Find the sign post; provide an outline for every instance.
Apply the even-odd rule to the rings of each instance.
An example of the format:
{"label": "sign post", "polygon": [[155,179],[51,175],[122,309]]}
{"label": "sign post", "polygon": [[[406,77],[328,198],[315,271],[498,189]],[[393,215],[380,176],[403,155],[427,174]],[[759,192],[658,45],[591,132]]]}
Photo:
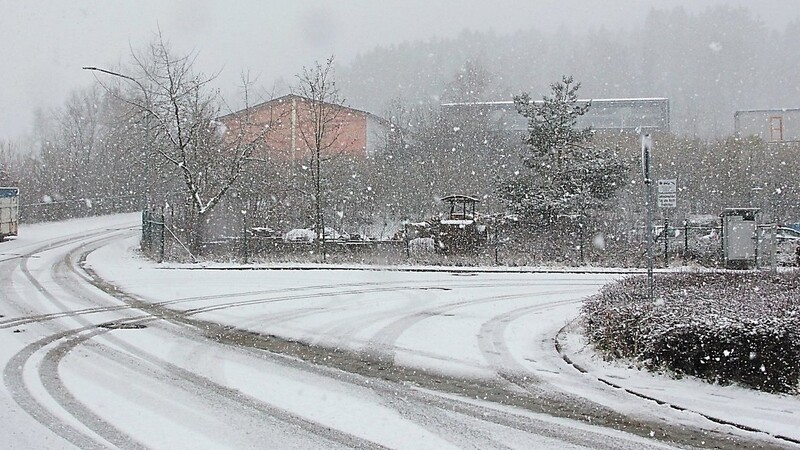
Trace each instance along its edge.
{"label": "sign post", "polygon": [[[658,200],[658,207],[662,209],[671,208],[675,208],[677,203],[676,199],[677,193],[677,179],[661,179],[657,181]],[[668,234],[669,222],[666,213],[664,213],[664,256],[665,266],[669,266],[669,257],[668,253],[669,247],[669,232]]]}
{"label": "sign post", "polygon": [[653,274],[653,215],[652,194],[651,161],[652,138],[650,134],[643,134],[641,139],[642,155],[642,166],[643,178],[645,186],[645,204],[647,212],[646,230],[647,248],[648,264],[647,268],[648,282],[648,298],[652,303],[654,295]]}
{"label": "sign post", "polygon": [[677,179],[663,179],[658,181],[658,208],[676,208],[677,183]]}

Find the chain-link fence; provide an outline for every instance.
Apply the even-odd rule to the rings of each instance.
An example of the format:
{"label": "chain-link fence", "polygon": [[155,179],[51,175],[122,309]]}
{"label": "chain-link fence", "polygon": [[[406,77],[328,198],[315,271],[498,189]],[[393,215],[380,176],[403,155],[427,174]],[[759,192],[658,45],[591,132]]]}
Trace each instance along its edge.
{"label": "chain-link fence", "polygon": [[140,244],[141,251],[146,255],[159,261],[164,261],[165,251],[165,223],[163,210],[159,213],[147,210],[142,211],[142,236]]}
{"label": "chain-link fence", "polygon": [[700,225],[694,225],[684,221],[681,225],[674,226],[666,222],[662,225],[655,227],[654,234],[654,254],[663,266],[669,266],[677,263],[684,264],[696,264],[709,267],[716,267],[721,266],[723,260],[722,241],[722,227],[716,224]]}
{"label": "chain-link fence", "polygon": [[[227,262],[315,262],[371,264],[423,264],[465,266],[484,265],[524,266],[545,265],[623,267],[645,267],[647,263],[647,244],[643,227],[625,231],[624,227],[605,229],[596,226],[583,232],[579,229],[537,230],[529,226],[516,226],[490,229],[485,243],[468,254],[445,254],[439,251],[432,239],[430,243],[399,234],[388,240],[378,240],[355,236],[326,239],[323,248],[315,244],[312,230],[296,235],[258,228],[241,227],[238,235],[217,238],[203,242],[196,254],[192,254],[181,237],[186,233],[176,226],[171,209],[158,208],[142,212],[142,252],[157,261],[194,261],[198,258]],[[710,267],[723,267],[722,227],[718,223],[698,224],[683,220],[678,226],[665,222],[654,227],[653,242],[655,267],[691,265]],[[760,225],[757,230],[756,263],[759,268],[796,265],[796,242],[775,239],[773,225]]]}
{"label": "chain-link fence", "polygon": [[123,195],[115,196],[57,199],[47,197],[43,200],[37,201],[31,201],[28,194],[20,191],[20,221],[26,223],[33,223],[103,215],[116,213],[136,211],[141,208],[141,196],[135,195]]}
{"label": "chain-link fence", "polygon": [[756,265],[759,268],[773,268],[791,266],[800,266],[800,240],[782,237],[778,233],[778,227],[775,223],[759,225],[757,229],[757,236]]}
{"label": "chain-link fence", "polygon": [[140,245],[142,253],[159,262],[167,261],[181,261],[188,260],[194,262],[197,256],[193,254],[180,237],[180,231],[174,225],[175,221],[171,209],[158,208],[150,210],[143,210],[142,215],[142,235]]}

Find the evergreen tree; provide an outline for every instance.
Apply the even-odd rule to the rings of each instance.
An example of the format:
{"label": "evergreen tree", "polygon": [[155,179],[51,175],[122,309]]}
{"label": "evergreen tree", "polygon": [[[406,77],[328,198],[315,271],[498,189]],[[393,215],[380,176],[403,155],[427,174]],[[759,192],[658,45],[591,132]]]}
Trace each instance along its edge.
{"label": "evergreen tree", "polygon": [[566,76],[561,81],[551,85],[551,95],[538,102],[531,101],[527,92],[515,97],[514,101],[518,112],[528,119],[528,131],[523,140],[527,150],[522,158],[524,166],[528,171],[517,173],[500,186],[499,194],[511,209],[525,221],[552,224],[562,218],[584,218],[590,209],[598,207],[613,196],[626,180],[627,166],[615,151],[590,145],[593,134],[591,128],[578,128],[577,120],[589,110],[590,103],[578,102],[577,93],[581,84]]}

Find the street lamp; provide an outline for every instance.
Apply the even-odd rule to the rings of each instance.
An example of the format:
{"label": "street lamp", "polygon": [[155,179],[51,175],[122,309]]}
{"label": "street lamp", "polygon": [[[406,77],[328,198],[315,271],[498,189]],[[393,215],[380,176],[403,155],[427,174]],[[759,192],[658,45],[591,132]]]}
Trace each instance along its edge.
{"label": "street lamp", "polygon": [[[150,107],[150,99],[148,93],[148,91],[142,83],[133,77],[106,69],[100,68],[93,66],[83,66],[82,69],[90,71],[98,72],[130,81],[134,82],[142,92],[145,102],[145,106],[139,108],[143,109],[148,117],[152,114]],[[147,169],[146,173],[147,177],[146,183],[146,203],[145,207],[149,210],[152,202],[151,189],[151,185],[152,183],[150,170],[151,164],[146,164]],[[145,137],[147,146],[150,144],[150,128],[149,124],[145,124],[146,137]],[[151,154],[149,148],[146,153],[146,157],[149,161]]]}
{"label": "street lamp", "polygon": [[652,187],[651,164],[651,152],[653,144],[652,136],[648,133],[644,133],[641,137],[642,158],[641,156],[643,182],[645,186],[644,193],[645,197],[644,201],[647,212],[646,225],[647,252],[648,262],[647,271],[648,287],[648,298],[652,303],[654,295],[653,254],[653,223]]}
{"label": "street lamp", "polygon": [[84,70],[95,71],[103,73],[132,81],[137,84],[142,91],[145,97],[146,102],[148,102],[147,91],[143,85],[139,81],[132,77],[127,75],[115,72],[105,69],[92,66],[85,66],[81,68]]}

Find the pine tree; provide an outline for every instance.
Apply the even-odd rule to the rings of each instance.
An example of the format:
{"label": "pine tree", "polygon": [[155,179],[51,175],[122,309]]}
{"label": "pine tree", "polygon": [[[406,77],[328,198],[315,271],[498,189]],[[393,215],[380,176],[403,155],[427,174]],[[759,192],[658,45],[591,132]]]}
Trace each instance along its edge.
{"label": "pine tree", "polygon": [[611,198],[624,183],[628,169],[624,161],[612,150],[591,146],[593,129],[578,127],[578,119],[588,111],[591,105],[578,100],[577,93],[581,85],[565,75],[562,80],[551,85],[551,96],[545,96],[541,102],[532,102],[527,92],[515,97],[514,101],[518,112],[528,119],[528,131],[523,140],[527,150],[522,158],[525,168],[530,171],[517,173],[500,186],[499,193],[512,211],[526,221],[539,224],[554,224],[562,218],[584,218],[590,209],[602,206],[603,202]]}

